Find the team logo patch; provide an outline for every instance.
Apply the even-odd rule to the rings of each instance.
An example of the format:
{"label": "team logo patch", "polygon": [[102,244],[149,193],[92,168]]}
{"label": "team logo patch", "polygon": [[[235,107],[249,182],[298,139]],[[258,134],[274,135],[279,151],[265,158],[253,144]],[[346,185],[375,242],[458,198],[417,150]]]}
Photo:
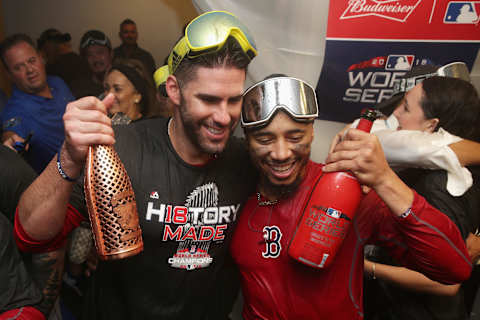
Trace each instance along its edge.
{"label": "team logo patch", "polygon": [[193,245],[188,250],[186,249],[178,250],[176,254],[171,258],[168,259],[169,265],[170,263],[172,267],[185,269],[190,270],[207,267],[211,264],[213,260],[208,253],[208,252]]}
{"label": "team logo patch", "polygon": [[150,194],[150,198],[155,199],[159,199],[159,195],[157,191],[152,191]]}
{"label": "team logo patch", "polygon": [[394,21],[405,22],[422,0],[348,0],[348,6],[340,17],[340,20],[364,17],[369,16],[375,16]]}
{"label": "team logo patch", "polygon": [[280,255],[282,248],[280,241],[282,237],[282,234],[278,226],[265,226],[263,229],[263,235],[265,242],[265,251],[261,253],[264,258],[276,258]]}
{"label": "team logo patch", "polygon": [[414,61],[414,55],[389,55],[387,58],[386,64],[385,66],[385,70],[390,70],[407,71],[411,69]]}
{"label": "team logo patch", "polygon": [[480,1],[452,1],[448,3],[443,22],[451,24],[477,24],[480,19]]}

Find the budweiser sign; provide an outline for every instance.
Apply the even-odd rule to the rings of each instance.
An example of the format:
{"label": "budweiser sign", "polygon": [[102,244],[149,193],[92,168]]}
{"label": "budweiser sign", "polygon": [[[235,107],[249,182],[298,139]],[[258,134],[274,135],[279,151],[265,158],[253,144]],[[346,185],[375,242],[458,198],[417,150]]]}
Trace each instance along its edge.
{"label": "budweiser sign", "polygon": [[410,15],[421,2],[423,0],[348,0],[348,6],[340,17],[341,20],[369,16],[376,16],[387,19],[401,22],[405,22]]}

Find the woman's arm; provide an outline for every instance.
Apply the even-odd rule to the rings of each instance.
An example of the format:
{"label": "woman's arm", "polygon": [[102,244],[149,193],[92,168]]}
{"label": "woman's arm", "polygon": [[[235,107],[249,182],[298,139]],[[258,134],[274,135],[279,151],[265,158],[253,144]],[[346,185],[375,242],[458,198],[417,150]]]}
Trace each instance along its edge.
{"label": "woman's arm", "polygon": [[438,295],[450,296],[454,296],[458,291],[460,284],[450,285],[445,285],[430,279],[421,273],[402,267],[393,266],[372,262],[364,258],[364,272],[373,278],[377,278],[399,286],[405,289],[417,292],[420,292]]}

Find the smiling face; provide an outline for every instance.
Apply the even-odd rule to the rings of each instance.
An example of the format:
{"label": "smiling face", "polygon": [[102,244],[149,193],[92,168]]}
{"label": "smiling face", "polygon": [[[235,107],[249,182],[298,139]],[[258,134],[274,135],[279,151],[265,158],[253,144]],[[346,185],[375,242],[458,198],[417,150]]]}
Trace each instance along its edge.
{"label": "smiling face", "polygon": [[29,44],[25,42],[20,42],[9,49],[5,52],[4,59],[8,69],[9,73],[11,79],[20,90],[32,94],[37,94],[46,88],[47,86],[45,66],[42,58],[36,50]]}
{"label": "smiling face", "polygon": [[[245,78],[245,70],[229,67],[217,67],[213,68],[197,67],[195,77],[182,86],[175,85],[177,94],[174,95],[172,101],[176,104],[175,117],[179,119],[178,125],[183,128],[183,133],[187,139],[183,142],[189,144],[191,154],[214,154],[222,152],[230,136],[239,120],[241,108],[242,96]],[[172,82],[174,78],[170,77],[167,81],[167,86]]]}
{"label": "smiling face", "polygon": [[433,132],[435,129],[438,122],[438,118],[426,119],[424,112],[421,106],[422,99],[424,94],[421,82],[406,93],[404,98],[400,104],[393,113],[399,122],[398,130],[414,130],[428,132]]}
{"label": "smiling face", "polygon": [[126,76],[117,70],[113,70],[107,74],[104,82],[105,94],[112,92],[115,97],[112,107],[108,110],[110,114],[114,114],[118,112],[121,112],[127,115],[130,119],[135,120],[141,116],[140,109],[138,104],[141,99],[141,95],[138,93],[133,85]]}
{"label": "smiling face", "polygon": [[95,44],[88,46],[85,50],[85,55],[90,68],[93,73],[99,75],[103,75],[111,66],[112,58],[112,54],[111,50],[107,47],[102,45]]}
{"label": "smiling face", "polygon": [[313,139],[313,123],[307,123],[297,122],[293,120],[284,112],[280,111],[273,118],[270,123],[266,127],[252,131],[246,133],[249,150],[251,158],[256,167],[260,170],[261,178],[260,186],[267,195],[271,195],[280,194],[293,191],[301,182],[305,175],[306,166],[310,157],[311,144]]}

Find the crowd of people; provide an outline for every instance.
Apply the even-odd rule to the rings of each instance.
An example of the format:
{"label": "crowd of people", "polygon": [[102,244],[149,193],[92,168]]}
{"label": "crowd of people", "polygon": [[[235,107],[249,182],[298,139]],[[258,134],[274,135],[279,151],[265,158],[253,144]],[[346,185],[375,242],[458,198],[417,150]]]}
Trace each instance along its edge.
{"label": "crowd of people", "polygon": [[[319,108],[314,88],[302,80],[279,74],[272,75],[244,90],[248,66],[258,53],[253,34],[231,13],[212,10],[190,21],[162,67],[157,69],[152,55],[137,45],[138,32],[135,22],[126,18],[120,25],[121,46],[113,49],[109,38],[100,30],[89,30],[82,36],[78,55],[72,48],[70,35],[51,28],[42,33],[36,44],[25,34],[13,34],[0,43],[0,58],[13,83],[13,91],[2,112],[0,194],[0,319],[229,319],[240,290],[243,294],[243,319],[475,319],[477,280],[472,270],[480,254],[479,184],[480,100],[462,63],[413,70],[400,79],[394,96],[378,107],[379,117],[369,134],[349,125],[334,139],[325,165],[310,160],[314,124]],[[127,171],[134,193],[143,242],[143,251],[129,258],[114,260],[98,260],[90,228],[83,178],[88,148],[93,145],[113,145]],[[347,232],[334,234],[341,247],[328,267],[317,269],[289,257],[289,245],[312,194],[323,175],[341,170],[361,184],[364,195]],[[318,231],[339,226],[342,215],[331,214],[316,220]],[[244,139],[232,135],[238,123],[244,128]],[[317,235],[315,241],[328,245],[328,241]],[[462,72],[442,73],[448,67]],[[325,208],[324,212],[337,212],[337,208]]]}

